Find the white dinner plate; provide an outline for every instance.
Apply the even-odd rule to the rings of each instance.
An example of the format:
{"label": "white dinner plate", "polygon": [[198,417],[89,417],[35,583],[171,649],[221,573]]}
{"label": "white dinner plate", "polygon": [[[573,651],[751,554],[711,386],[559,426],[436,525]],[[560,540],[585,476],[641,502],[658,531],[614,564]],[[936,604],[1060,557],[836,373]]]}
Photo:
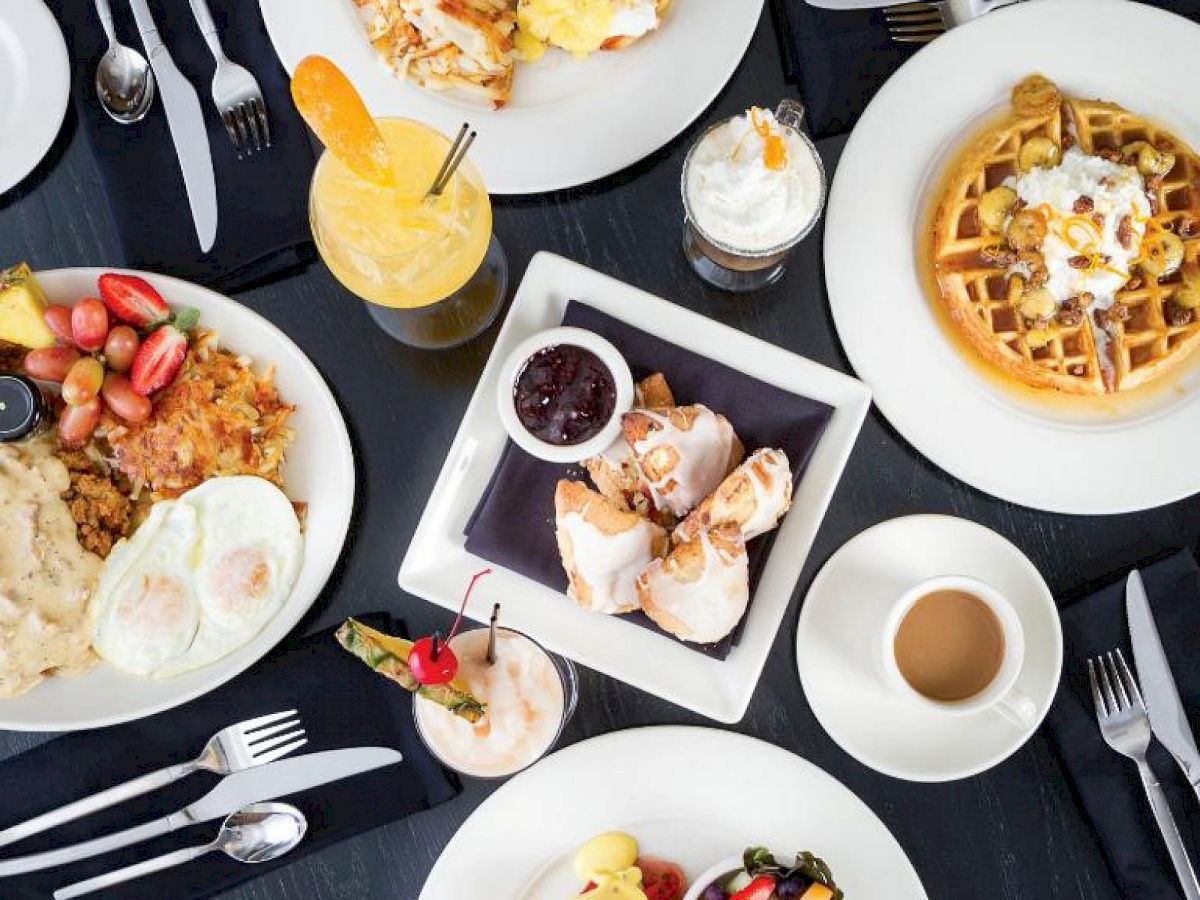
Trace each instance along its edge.
{"label": "white dinner plate", "polygon": [[[412,117],[452,136],[467,119],[480,133],[470,152],[492,194],[528,194],[575,186],[606,176],[651,154],[684,130],[713,100],[732,75],[746,51],[761,15],[763,0],[678,0],[672,4],[660,29],[618,52],[599,52],[581,61],[553,48],[535,63],[517,63],[511,104],[497,112],[478,100],[458,93],[428,91],[397,78],[379,59],[367,39],[352,0],[259,0],[277,54],[289,72],[306,55],[317,53],[331,58],[351,78],[373,115]],[[778,98],[767,97],[761,101],[771,106]]]}
{"label": "white dinner plate", "polygon": [[30,173],[50,148],[60,128],[69,100],[70,67],[67,50],[58,22],[41,0],[5,0],[0,5],[0,195],[13,187]]}
{"label": "white dinner plate", "polygon": [[[140,718],[173,707],[214,689],[240,673],[273,648],[297,623],[323,589],[341,553],[351,516],[355,483],[352,451],[343,417],[323,378],[302,351],[281,331],[257,313],[204,287],[161,275],[134,272],[154,283],[172,308],[193,307],[200,311],[200,326],[217,332],[223,345],[249,356],[257,372],[272,364],[281,399],[297,406],[288,423],[295,431],[284,470],[286,492],[292,500],[307,502],[303,566],[290,596],[283,607],[252,640],[233,653],[199,670],[167,679],[148,679],[127,675],[103,662],[79,677],[51,677],[20,697],[0,700],[0,730],[59,731],[99,727]],[[97,277],[108,269],[75,268],[43,272],[36,275],[51,302],[68,304],[96,293]]]}
{"label": "white dinner plate", "polygon": [[945,159],[986,114],[1006,102],[1011,87],[1027,73],[1042,71],[1070,94],[1110,99],[1164,124],[1195,148],[1200,148],[1200,107],[1185,86],[1194,80],[1195,60],[1200,59],[1200,27],[1176,15],[1122,0],[1032,0],[956,28],[921,50],[882,87],[858,123],[837,168],[828,205],[825,246],[826,277],[837,331],[856,372],[871,386],[879,408],[900,433],[938,466],[985,492],[1033,508],[1077,514],[1119,513],[1160,506],[1200,491],[1200,468],[1177,459],[1168,449],[1200,445],[1200,366],[1192,366],[1160,391],[1136,403],[1109,399],[1086,414],[1069,415],[1063,409],[1022,399],[980,374],[944,334],[919,283],[914,248],[923,207]]}
{"label": "white dinner plate", "polygon": [[[508,440],[494,400],[501,366],[517,344],[534,333],[560,324],[569,299],[578,299],[611,316],[778,387],[834,406],[833,414],[794,493],[793,506],[778,530],[747,616],[740,641],[725,660],[712,659],[679,642],[625,620],[584,611],[559,592],[496,565],[486,594],[515,599],[505,605],[506,624],[529,634],[554,652],[719,721],[737,722],[744,714],[793,592],[817,530],[870,404],[870,392],[858,381],[555,255],[541,252],[531,261],[400,568],[400,587],[449,609],[459,609],[466,574],[492,564],[465,551],[464,529],[486,487]],[[476,621],[488,621],[491,603],[476,593],[465,613]]]}
{"label": "white dinner plate", "polygon": [[[1055,696],[1062,668],[1062,635],[1057,609],[1049,589],[1029,559],[1001,535],[973,522],[943,515],[916,515],[885,521],[855,536],[831,557],[811,585],[803,605],[796,636],[797,663],[804,692],[820,724],[837,744],[861,763],[890,776],[924,783],[966,778],[997,765],[1025,744],[1043,720]],[[1026,726],[1017,726],[993,710],[950,716],[933,711],[886,688],[880,673],[878,646],[885,618],[903,592],[922,580],[948,574],[974,577],[999,591],[1012,605],[1021,621],[1026,643],[1025,660],[1014,687],[1032,701],[1033,716]]]}
{"label": "white dinner plate", "polygon": [[510,898],[514,900],[560,900],[577,895],[583,886],[571,871],[575,849],[598,832],[623,829],[637,839],[642,853],[676,861],[690,879],[750,846],[768,846],[779,852],[809,850],[829,863],[838,885],[851,900],[922,900],[927,896],[908,858],[885,826],[862,801],[828,774],[802,758],[770,744],[735,733],[703,728],[666,726],[622,731],[596,737],[557,752],[497,789],[463,824],[434,865],[419,900]]}

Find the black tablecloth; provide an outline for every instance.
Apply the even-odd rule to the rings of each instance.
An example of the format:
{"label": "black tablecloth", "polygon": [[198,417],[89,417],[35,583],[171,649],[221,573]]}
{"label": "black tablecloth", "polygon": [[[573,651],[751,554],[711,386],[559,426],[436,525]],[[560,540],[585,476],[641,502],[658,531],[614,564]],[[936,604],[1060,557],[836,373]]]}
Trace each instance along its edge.
{"label": "black tablecloth", "polygon": [[[298,754],[355,746],[387,746],[402,752],[404,762],[284,799],[305,811],[310,829],[299,847],[277,861],[248,866],[216,854],[105,892],[102,897],[183,900],[210,896],[362,832],[444,802],[459,793],[459,783],[429,755],[416,732],[409,693],[366,667],[337,644],[331,630],[280,646],[272,655],[219,689],[182,706],[135,723],[63,736],[0,764],[0,829],[149,771],[193,758],[217,730],[240,721],[293,708],[299,711],[309,742]],[[2,849],[1,857],[12,857],[85,840],[169,814],[204,795],[219,779],[203,771],[161,790]],[[218,820],[68,866],[0,880],[0,896],[6,900],[46,899],[55,888],[182,847],[211,841],[220,824]],[[361,620],[389,633],[403,633],[403,625],[384,615],[368,615]]]}
{"label": "black tablecloth", "polygon": [[[1122,895],[1140,900],[1177,900],[1181,895],[1171,864],[1148,805],[1134,763],[1112,751],[1103,741],[1097,723],[1086,670],[1086,659],[1120,647],[1131,667],[1135,661],[1130,648],[1125,606],[1125,582],[1124,577],[1062,611],[1065,646],[1063,681],[1046,723],[1086,816],[1094,829]],[[1194,651],[1200,638],[1200,571],[1190,551],[1181,550],[1141,570],[1155,619],[1184,705],[1194,729],[1200,732],[1200,655]],[[1186,845],[1200,848],[1200,804],[1175,763],[1162,746],[1154,741],[1149,761],[1167,793]]]}
{"label": "black tablecloth", "polygon": [[[638,379],[654,372],[663,372],[679,404],[701,403],[727,417],[749,452],[762,447],[780,448],[786,453],[798,483],[833,411],[823,403],[788,392],[651,335],[580,302],[571,301],[561,324],[585,328],[610,340],[623,355]],[[510,441],[467,527],[466,550],[556,590],[565,592],[568,584],[555,542],[554,486],[561,477],[588,481],[582,467],[551,464],[530,456]],[[757,584],[775,532],[753,539],[748,546],[752,591]],[[685,645],[711,656],[725,659],[740,634],[740,625],[731,636],[713,645]],[[644,614],[636,611],[625,618],[666,635]]]}
{"label": "black tablecloth", "polygon": [[[216,176],[219,220],[215,245],[207,255],[200,251],[183,182],[161,99],[157,97],[146,119],[136,125],[117,125],[105,114],[96,97],[94,80],[97,64],[106,49],[106,39],[92,3],[81,0],[48,0],[62,27],[72,62],[72,100],[79,117],[82,138],[92,152],[117,228],[123,259],[110,260],[111,264],[163,272],[230,292],[294,269],[314,258],[307,218],[307,189],[315,160],[305,126],[291,102],[287,76],[280,65],[264,27],[257,3],[246,0],[209,0],[228,57],[250,69],[264,93],[272,135],[272,147],[239,161],[210,96],[215,63],[185,0],[148,0],[160,33],[181,72],[197,91],[205,118]],[[119,40],[145,53],[127,2],[112,2]]]}

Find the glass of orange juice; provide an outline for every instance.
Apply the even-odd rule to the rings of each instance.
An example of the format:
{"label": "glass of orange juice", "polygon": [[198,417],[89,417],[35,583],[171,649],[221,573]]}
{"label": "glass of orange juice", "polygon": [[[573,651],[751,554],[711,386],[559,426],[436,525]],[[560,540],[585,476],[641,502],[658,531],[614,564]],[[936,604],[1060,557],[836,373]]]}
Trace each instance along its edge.
{"label": "glass of orange juice", "polygon": [[502,248],[492,233],[491,201],[477,168],[465,158],[438,196],[428,193],[452,145],[448,137],[425,125],[405,118],[379,118],[374,121],[390,154],[395,183],[386,186],[362,177],[334,153],[327,150],[316,165],[309,200],[310,222],[316,245],[329,270],[347,289],[368,302],[368,310],[379,325],[397,340],[415,347],[436,349],[459,345],[477,336],[495,320],[505,298],[508,268]]}

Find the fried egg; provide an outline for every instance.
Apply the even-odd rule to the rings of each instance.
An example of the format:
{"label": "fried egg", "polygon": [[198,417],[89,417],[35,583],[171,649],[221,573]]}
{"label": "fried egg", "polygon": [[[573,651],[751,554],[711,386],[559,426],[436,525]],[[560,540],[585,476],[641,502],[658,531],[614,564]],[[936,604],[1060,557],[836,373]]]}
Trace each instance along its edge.
{"label": "fried egg", "polygon": [[94,629],[93,640],[98,653],[116,667],[140,675],[170,677],[208,665],[248,643],[283,606],[298,576],[303,556],[303,541],[295,511],[286,496],[269,481],[251,476],[213,478],[174,501],[160,501],[130,540],[113,549],[93,601]]}

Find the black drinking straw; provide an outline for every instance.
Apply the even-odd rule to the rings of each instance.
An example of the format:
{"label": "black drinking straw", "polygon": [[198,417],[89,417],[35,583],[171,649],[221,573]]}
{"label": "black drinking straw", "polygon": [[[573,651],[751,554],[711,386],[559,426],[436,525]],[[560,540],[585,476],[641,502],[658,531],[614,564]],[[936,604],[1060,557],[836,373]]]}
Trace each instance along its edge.
{"label": "black drinking straw", "polygon": [[449,151],[438,172],[428,193],[429,196],[439,196],[442,192],[461,163],[476,136],[476,132],[471,130],[468,135],[469,123],[463,123],[451,146]]}
{"label": "black drinking straw", "polygon": [[500,607],[500,603],[495,603],[493,609],[489,626],[489,637],[486,655],[486,661],[489,666],[494,664],[496,660],[496,641],[497,623]]}

